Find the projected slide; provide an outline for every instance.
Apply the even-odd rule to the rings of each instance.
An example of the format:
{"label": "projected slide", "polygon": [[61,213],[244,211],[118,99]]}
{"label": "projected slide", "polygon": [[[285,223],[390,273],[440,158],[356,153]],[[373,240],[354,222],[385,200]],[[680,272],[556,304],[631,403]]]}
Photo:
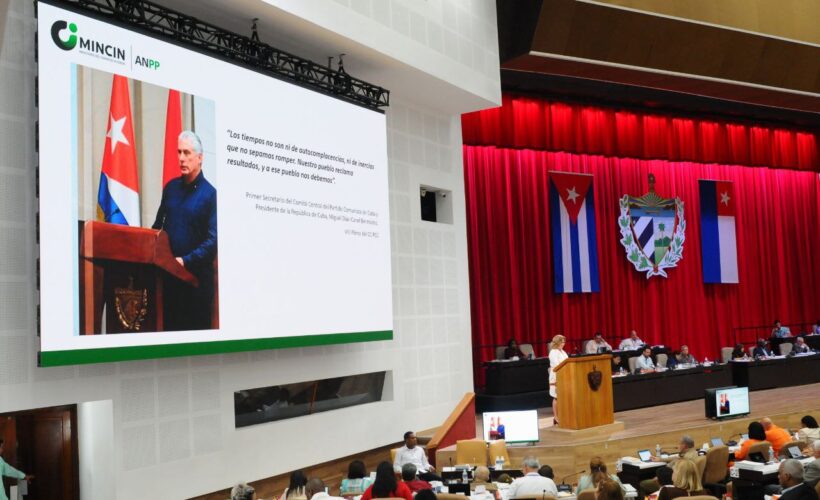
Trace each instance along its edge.
{"label": "projected slide", "polygon": [[392,302],[385,122],[384,115],[183,48],[44,3],[38,3],[39,139],[40,361],[43,366],[387,339],[392,337]]}

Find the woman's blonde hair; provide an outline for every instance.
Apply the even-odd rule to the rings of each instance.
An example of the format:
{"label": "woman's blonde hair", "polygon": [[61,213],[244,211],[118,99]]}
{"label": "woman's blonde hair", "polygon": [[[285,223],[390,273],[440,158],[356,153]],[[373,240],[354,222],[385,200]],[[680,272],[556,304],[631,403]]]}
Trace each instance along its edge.
{"label": "woman's blonde hair", "polygon": [[557,349],[559,348],[561,343],[565,343],[566,341],[566,337],[562,335],[559,334],[554,336],[550,345],[550,350]]}
{"label": "woman's blonde hair", "polygon": [[685,490],[690,493],[696,491],[704,489],[698,476],[697,468],[694,461],[682,459],[677,462],[673,470],[672,481],[674,486]]}

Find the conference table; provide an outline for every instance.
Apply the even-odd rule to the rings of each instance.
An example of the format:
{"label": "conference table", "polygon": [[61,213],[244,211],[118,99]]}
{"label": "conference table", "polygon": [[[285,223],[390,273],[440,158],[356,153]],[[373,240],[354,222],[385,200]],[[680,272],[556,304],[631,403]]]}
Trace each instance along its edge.
{"label": "conference table", "polygon": [[[774,353],[779,353],[779,345],[786,343],[794,344],[796,337],[791,337],[781,338],[771,337],[769,341],[771,348]],[[812,349],[820,351],[820,335],[804,335],[803,337],[806,344]]]}
{"label": "conference table", "polygon": [[[730,474],[733,484],[733,489],[736,500],[763,500],[764,496],[763,493],[765,484],[778,484],[778,476],[779,463],[776,462],[763,464],[746,461],[740,461],[730,470]],[[803,465],[807,465],[813,461],[814,457],[807,457],[800,460]]]}
{"label": "conference table", "polygon": [[549,358],[544,358],[527,359],[514,361],[506,360],[498,360],[484,363],[485,371],[485,393],[493,395],[504,395],[543,391],[547,389],[548,379]]}
{"label": "conference table", "polygon": [[820,354],[799,355],[746,361],[740,360],[733,360],[729,362],[732,371],[733,385],[749,387],[750,391],[808,384],[820,382]]}
{"label": "conference table", "polygon": [[732,373],[727,365],[713,364],[709,366],[698,366],[680,369],[671,369],[659,372],[632,375],[614,376],[612,380],[613,387],[614,412],[667,404],[704,398],[705,389],[732,385]]}

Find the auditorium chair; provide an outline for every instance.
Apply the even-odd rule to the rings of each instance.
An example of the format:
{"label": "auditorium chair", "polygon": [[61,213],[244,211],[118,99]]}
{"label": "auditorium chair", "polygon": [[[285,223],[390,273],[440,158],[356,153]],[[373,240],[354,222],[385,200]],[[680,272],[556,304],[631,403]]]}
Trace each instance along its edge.
{"label": "auditorium chair", "polygon": [[487,444],[484,440],[476,439],[470,440],[458,440],[456,443],[456,465],[488,466],[487,459],[488,453],[487,448]]}
{"label": "auditorium chair", "polygon": [[500,360],[505,359],[504,356],[504,352],[507,346],[503,345],[504,346],[497,346],[495,349],[495,358],[496,360]]}
{"label": "auditorium chair", "polygon": [[502,439],[502,440],[489,441],[488,451],[488,455],[490,464],[495,464],[496,457],[501,456],[504,458],[504,463],[506,468],[510,468],[510,459],[506,445],[506,441]]}
{"label": "auditorium chair", "polygon": [[532,355],[534,358],[534,350],[533,345],[528,343],[524,343],[519,346],[520,349],[524,355],[528,357],[528,356]]}
{"label": "auditorium chair", "polygon": [[703,483],[703,477],[707,460],[706,455],[700,455],[694,459],[694,464],[695,464],[698,476]]}
{"label": "auditorium chair", "polygon": [[788,450],[790,448],[788,447],[797,446],[801,451],[809,445],[803,441],[791,441],[786,443],[781,447],[779,457],[792,458]]}
{"label": "auditorium chair", "polygon": [[729,459],[729,448],[724,445],[711,447],[707,452],[705,456],[705,465],[702,472],[701,481],[704,487],[714,494],[720,496],[727,491],[724,483],[727,473],[727,467]]}
{"label": "auditorium chair", "polygon": [[656,366],[665,368],[667,366],[668,358],[667,354],[662,353],[658,353],[656,357]]}
{"label": "auditorium chair", "polygon": [[596,490],[592,488],[590,488],[582,491],[578,493],[576,500],[596,500]]}
{"label": "auditorium chair", "polygon": [[815,488],[817,493],[818,493],[818,496],[820,496],[820,482],[818,482]]}
{"label": "auditorium chair", "polygon": [[394,448],[390,449],[390,463],[393,464],[395,463],[395,458],[397,453],[400,448],[401,447],[397,448]]}
{"label": "auditorium chair", "polygon": [[628,360],[629,371],[630,373],[634,373],[636,368],[637,358],[638,357],[630,357]]}
{"label": "auditorium chair", "polygon": [[722,347],[720,353],[721,351],[721,357],[722,363],[726,363],[731,360],[731,356],[733,351],[733,347]]}
{"label": "auditorium chair", "polygon": [[793,349],[793,345],[794,344],[785,342],[779,345],[779,347],[780,355],[785,356],[789,354]]}
{"label": "auditorium chair", "polygon": [[763,441],[752,445],[749,448],[747,457],[754,453],[762,453],[764,457],[768,460],[769,455],[768,454],[770,446],[771,448],[771,443],[767,441]]}

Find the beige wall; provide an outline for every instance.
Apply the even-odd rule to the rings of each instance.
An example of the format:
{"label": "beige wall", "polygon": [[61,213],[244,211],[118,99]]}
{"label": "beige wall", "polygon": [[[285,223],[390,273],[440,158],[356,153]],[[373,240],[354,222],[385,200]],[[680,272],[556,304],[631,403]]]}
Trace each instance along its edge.
{"label": "beige wall", "polygon": [[820,2],[813,0],[596,0],[599,2],[661,14],[704,22],[816,44],[820,44],[820,29],[818,25],[820,18]]}
{"label": "beige wall", "polygon": [[[77,71],[78,182],[79,216],[80,220],[94,220],[97,216],[97,201],[102,159],[108,124],[113,74],[78,66]],[[164,151],[165,122],[167,107],[168,89],[132,79],[129,83],[130,99],[137,153],[138,172],[140,187],[141,223],[142,227],[150,227],[154,220],[161,198],[162,167]],[[188,94],[182,94],[182,129],[193,129],[193,97]]]}

